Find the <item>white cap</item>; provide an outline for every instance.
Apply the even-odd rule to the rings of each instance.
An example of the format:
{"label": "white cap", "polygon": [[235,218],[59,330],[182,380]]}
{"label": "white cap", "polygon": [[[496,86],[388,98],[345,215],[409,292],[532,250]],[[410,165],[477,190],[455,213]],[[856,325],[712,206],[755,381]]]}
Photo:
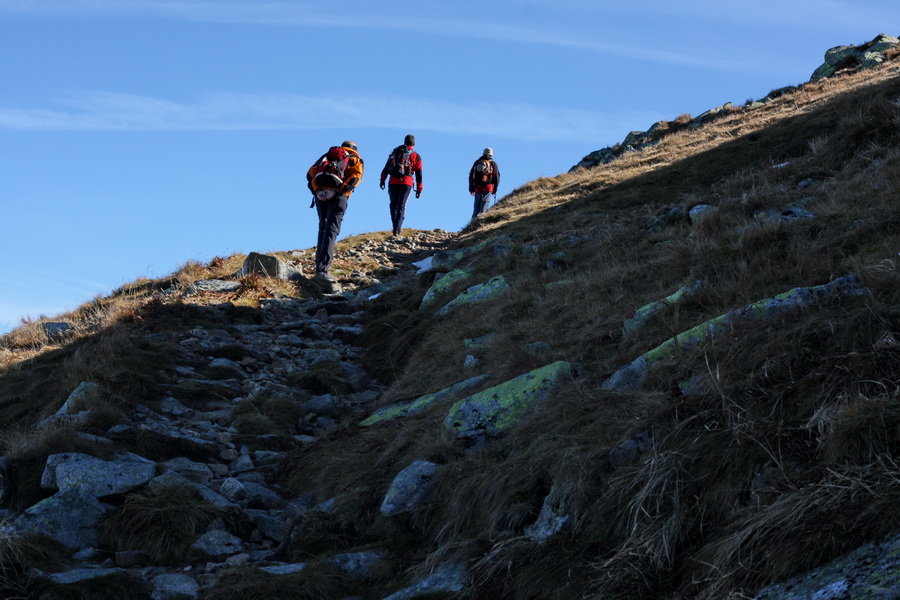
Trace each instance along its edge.
{"label": "white cap", "polygon": [[489,147],[487,148],[485,148],[483,154],[485,156],[489,156],[489,157],[493,155],[493,150]]}

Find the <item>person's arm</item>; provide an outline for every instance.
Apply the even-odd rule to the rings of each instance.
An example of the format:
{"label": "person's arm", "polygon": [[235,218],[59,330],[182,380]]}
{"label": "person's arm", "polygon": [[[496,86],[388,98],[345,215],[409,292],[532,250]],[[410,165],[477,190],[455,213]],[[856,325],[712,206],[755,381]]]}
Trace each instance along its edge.
{"label": "person's arm", "polygon": [[358,155],[352,154],[348,162],[347,171],[345,175],[345,180],[339,195],[345,195],[349,197],[361,181],[364,169],[364,164],[362,159]]}
{"label": "person's arm", "polygon": [[414,165],[414,171],[416,183],[416,190],[415,194],[417,198],[420,197],[423,187],[422,160],[420,155],[416,152],[416,159]]}
{"label": "person's arm", "polygon": [[390,154],[380,175],[379,187],[384,190],[386,180],[389,174],[389,169],[391,162],[391,156]]}
{"label": "person's arm", "polygon": [[493,179],[494,193],[495,197],[499,186],[500,179],[500,175],[499,168],[495,161],[493,164]]}

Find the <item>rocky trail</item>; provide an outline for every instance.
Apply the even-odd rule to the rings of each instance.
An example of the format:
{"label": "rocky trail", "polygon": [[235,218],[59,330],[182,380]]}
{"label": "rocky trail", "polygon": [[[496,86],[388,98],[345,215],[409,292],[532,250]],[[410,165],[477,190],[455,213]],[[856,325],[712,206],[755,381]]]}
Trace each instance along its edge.
{"label": "rocky trail", "polygon": [[[346,423],[362,418],[385,389],[358,364],[364,350],[353,343],[362,332],[369,297],[393,283],[385,280],[372,288],[326,294],[315,300],[281,296],[261,301],[262,323],[151,333],[150,337],[180,346],[177,363],[164,386],[165,395],[150,406],[137,406],[130,423],[113,426],[105,436],[90,436],[95,444],[136,448],[138,439],[153,439],[167,460],[150,460],[133,450],[106,460],[76,452],[49,456],[40,484],[49,496],[14,519],[11,526],[19,534],[43,534],[72,549],[73,565],[56,573],[33,570],[29,575],[64,586],[126,572],[152,587],[152,598],[195,597],[213,586],[224,568],[256,564],[273,575],[303,571],[304,563],[285,563],[279,549],[287,541],[292,522],[310,510],[328,511],[327,504],[315,506],[311,494],[290,498],[271,480],[287,453]],[[97,549],[102,519],[121,506],[125,494],[144,489],[149,494],[186,489],[230,518],[215,518],[191,545],[191,554],[203,560],[165,565],[144,551],[128,550],[113,553]],[[369,242],[355,252],[399,272],[415,269],[409,263],[430,255],[451,236],[443,232],[424,232],[397,241]],[[247,424],[263,406],[278,406],[297,417],[290,436],[267,432],[247,434]],[[72,409],[87,397],[101,391],[96,383],[82,382],[59,411],[43,423],[45,427],[70,427],[74,432],[87,415]],[[351,575],[363,573],[381,558],[374,551],[330,557],[333,563]],[[201,287],[205,304],[216,306],[214,286]],[[338,258],[353,261],[353,255]]]}

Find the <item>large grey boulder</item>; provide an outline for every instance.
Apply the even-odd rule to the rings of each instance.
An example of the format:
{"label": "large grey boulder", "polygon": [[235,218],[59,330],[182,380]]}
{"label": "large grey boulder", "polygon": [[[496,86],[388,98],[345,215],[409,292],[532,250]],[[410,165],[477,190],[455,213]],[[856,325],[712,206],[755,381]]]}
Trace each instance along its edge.
{"label": "large grey boulder", "polygon": [[389,517],[411,511],[421,504],[433,489],[433,478],[440,468],[437,464],[427,461],[419,460],[402,470],[394,479],[382,502],[380,510],[383,515]]}
{"label": "large grey boulder", "polygon": [[45,535],[68,547],[78,549],[96,546],[98,541],[97,524],[110,508],[100,503],[93,495],[85,495],[74,489],[70,489],[56,494],[41,501],[28,509],[13,522],[13,527],[19,535],[38,534]]}
{"label": "large grey boulder", "polygon": [[244,276],[253,273],[259,274],[261,276],[270,278],[294,281],[304,279],[302,271],[271,255],[251,252],[247,257],[238,275]]}
{"label": "large grey boulder", "polygon": [[155,476],[156,467],[154,463],[140,459],[134,455],[127,455],[123,459],[110,461],[79,453],[64,453],[49,456],[40,482],[44,489],[51,490],[57,489],[61,491],[75,490],[80,494],[97,498],[122,493],[147,483]]}

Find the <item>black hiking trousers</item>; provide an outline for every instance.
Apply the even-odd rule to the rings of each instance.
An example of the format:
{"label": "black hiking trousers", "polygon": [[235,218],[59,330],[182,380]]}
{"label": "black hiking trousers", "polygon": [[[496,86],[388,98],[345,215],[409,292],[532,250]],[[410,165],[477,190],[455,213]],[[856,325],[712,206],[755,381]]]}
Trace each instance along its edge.
{"label": "black hiking trousers", "polygon": [[390,211],[392,223],[392,231],[394,235],[399,235],[405,216],[406,205],[412,190],[412,186],[403,184],[388,184],[388,191],[390,202]]}
{"label": "black hiking trousers", "polygon": [[335,244],[340,231],[343,218],[348,206],[348,198],[345,194],[326,201],[316,200],[316,208],[319,218],[318,235],[316,247],[315,267],[317,275],[327,275],[334,258]]}

